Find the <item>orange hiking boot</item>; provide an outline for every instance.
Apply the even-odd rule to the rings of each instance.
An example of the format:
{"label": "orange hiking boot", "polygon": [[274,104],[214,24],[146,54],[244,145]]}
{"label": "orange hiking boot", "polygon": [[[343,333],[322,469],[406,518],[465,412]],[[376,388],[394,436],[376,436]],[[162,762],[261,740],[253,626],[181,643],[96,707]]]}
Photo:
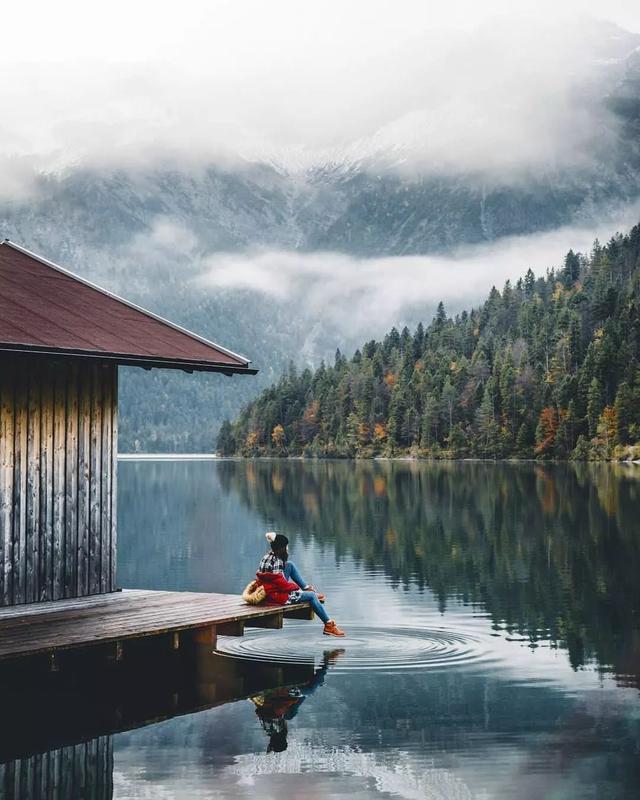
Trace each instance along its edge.
{"label": "orange hiking boot", "polygon": [[323,630],[323,634],[328,635],[339,637],[345,637],[345,632],[341,630],[333,620],[329,620],[325,625]]}

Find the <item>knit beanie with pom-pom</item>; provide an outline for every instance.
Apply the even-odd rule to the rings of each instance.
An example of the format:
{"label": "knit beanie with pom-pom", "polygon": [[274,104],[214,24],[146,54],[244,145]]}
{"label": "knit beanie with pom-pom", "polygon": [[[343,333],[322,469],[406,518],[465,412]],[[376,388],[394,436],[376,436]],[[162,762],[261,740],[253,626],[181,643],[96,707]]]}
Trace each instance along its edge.
{"label": "knit beanie with pom-pom", "polygon": [[271,531],[265,534],[266,538],[270,544],[272,550],[278,550],[283,548],[288,545],[289,541],[287,537],[281,534]]}

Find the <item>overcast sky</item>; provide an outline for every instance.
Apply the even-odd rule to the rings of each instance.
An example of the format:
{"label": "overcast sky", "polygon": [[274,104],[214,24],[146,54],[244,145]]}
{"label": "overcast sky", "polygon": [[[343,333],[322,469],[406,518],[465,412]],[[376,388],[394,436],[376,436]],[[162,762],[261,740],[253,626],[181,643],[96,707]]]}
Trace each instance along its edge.
{"label": "overcast sky", "polygon": [[0,175],[9,191],[32,168],[55,169],[88,161],[96,164],[138,162],[169,154],[180,159],[213,160],[238,153],[249,158],[274,158],[302,166],[331,158],[354,157],[403,148],[396,161],[428,170],[509,170],[588,159],[592,156],[593,136],[606,125],[580,100],[584,84],[592,85],[612,48],[619,57],[635,43],[587,21],[585,14],[640,32],[640,3],[620,0],[517,3],[498,0],[423,2],[415,0],[363,0],[307,2],[300,0],[185,0],[179,3],[114,0],[108,4],[74,0],[35,3],[27,1],[3,6],[0,95],[4,115],[0,123]]}
{"label": "overcast sky", "polygon": [[294,59],[319,61],[352,56],[354,46],[365,58],[425,31],[436,29],[468,30],[496,16],[515,13],[548,22],[585,14],[610,21],[640,33],[640,4],[632,0],[539,0],[533,3],[504,0],[353,0],[315,0],[183,0],[179,3],[164,3],[151,0],[112,0],[108,3],[85,0],[59,0],[55,2],[24,0],[5,4],[2,11],[3,41],[0,58],[4,62],[92,59],[115,61],[144,61],[163,60],[192,63],[233,73],[239,68],[249,73],[259,68]]}

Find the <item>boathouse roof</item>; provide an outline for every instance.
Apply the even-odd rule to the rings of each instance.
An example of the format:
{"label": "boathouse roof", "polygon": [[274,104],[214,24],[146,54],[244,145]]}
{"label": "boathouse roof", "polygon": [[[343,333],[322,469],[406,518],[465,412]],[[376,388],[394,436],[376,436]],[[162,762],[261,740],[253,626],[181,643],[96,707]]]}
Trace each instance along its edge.
{"label": "boathouse roof", "polygon": [[5,239],[0,245],[0,351],[26,352],[92,358],[133,366],[175,368],[190,371],[213,371],[228,374],[241,373],[256,374],[247,359],[162,318]]}

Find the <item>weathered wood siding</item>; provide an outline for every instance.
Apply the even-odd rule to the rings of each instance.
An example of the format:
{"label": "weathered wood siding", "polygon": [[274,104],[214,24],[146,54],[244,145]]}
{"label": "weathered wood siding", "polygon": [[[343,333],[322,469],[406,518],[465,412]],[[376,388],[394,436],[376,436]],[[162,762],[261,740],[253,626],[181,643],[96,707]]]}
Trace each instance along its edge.
{"label": "weathered wood siding", "polygon": [[117,367],[83,360],[60,359],[56,361],[40,356],[0,355],[0,605],[11,605],[95,594],[115,590],[116,556]]}
{"label": "weathered wood siding", "polygon": [[76,797],[85,800],[111,800],[113,793],[113,747],[111,736],[103,736],[88,742],[0,764],[0,800],[69,800]]}

